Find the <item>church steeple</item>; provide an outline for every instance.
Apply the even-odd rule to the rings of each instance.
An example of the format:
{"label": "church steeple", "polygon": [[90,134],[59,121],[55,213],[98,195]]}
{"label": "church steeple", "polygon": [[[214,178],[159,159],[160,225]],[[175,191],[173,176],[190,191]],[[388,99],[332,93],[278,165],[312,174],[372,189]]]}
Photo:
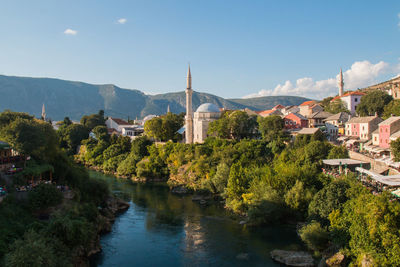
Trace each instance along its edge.
{"label": "church steeple", "polygon": [[339,86],[339,96],[342,96],[344,92],[344,81],[343,77],[342,68],[340,69],[339,80],[338,84]]}
{"label": "church steeple", "polygon": [[192,80],[190,68],[189,64],[188,71],[187,81],[186,96],[186,115],[185,119],[186,123],[185,128],[185,135],[186,143],[188,144],[192,144],[193,142],[193,116],[192,101],[192,97],[193,91],[191,87],[192,87]]}

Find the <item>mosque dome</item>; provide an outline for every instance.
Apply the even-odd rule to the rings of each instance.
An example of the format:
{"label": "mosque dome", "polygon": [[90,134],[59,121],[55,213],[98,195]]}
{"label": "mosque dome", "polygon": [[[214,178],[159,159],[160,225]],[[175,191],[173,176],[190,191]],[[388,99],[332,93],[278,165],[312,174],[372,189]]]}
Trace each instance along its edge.
{"label": "mosque dome", "polygon": [[197,108],[196,112],[205,113],[213,113],[217,112],[219,113],[220,111],[218,107],[214,104],[210,103],[205,103],[201,105]]}
{"label": "mosque dome", "polygon": [[159,117],[156,115],[146,115],[148,116],[144,117],[143,121],[146,122],[144,121],[150,120],[156,117]]}

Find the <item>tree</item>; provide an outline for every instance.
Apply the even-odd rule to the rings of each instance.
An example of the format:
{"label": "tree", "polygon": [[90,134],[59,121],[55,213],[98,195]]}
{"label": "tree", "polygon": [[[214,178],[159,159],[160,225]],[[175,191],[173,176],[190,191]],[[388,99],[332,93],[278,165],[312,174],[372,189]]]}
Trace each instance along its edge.
{"label": "tree", "polygon": [[386,119],[392,116],[392,115],[396,116],[400,116],[400,100],[396,99],[393,99],[389,104],[384,107],[383,118]]}
{"label": "tree", "polygon": [[362,97],[359,105],[357,105],[356,109],[357,113],[361,116],[373,116],[376,112],[378,116],[381,116],[384,110],[385,106],[389,104],[393,99],[392,96],[388,95],[386,92],[379,90],[375,90],[368,93]]}
{"label": "tree", "polygon": [[158,140],[165,141],[171,140],[175,141],[179,140],[180,136],[177,132],[183,125],[183,115],[178,115],[170,112],[163,116],[154,118],[145,122],[144,129],[146,136],[154,138]]}
{"label": "tree", "polygon": [[390,144],[391,150],[394,156],[394,160],[396,161],[400,161],[400,138],[396,139],[395,141],[391,141]]}
{"label": "tree", "polygon": [[344,146],[333,146],[333,147],[330,151],[328,155],[328,159],[334,159],[349,158],[349,156],[347,148]]}
{"label": "tree", "polygon": [[257,132],[257,122],[255,116],[250,116],[244,111],[237,110],[235,111],[229,111],[222,114],[221,118],[210,123],[210,126],[208,132],[209,135],[214,136],[221,138],[239,140],[246,138],[250,138],[255,136]]}
{"label": "tree", "polygon": [[23,238],[15,241],[12,245],[10,252],[6,255],[5,266],[19,267],[30,266],[34,267],[49,266],[72,266],[71,260],[66,256],[65,248],[61,245],[57,245],[57,240],[50,239],[32,230],[26,232]]}
{"label": "tree", "polygon": [[41,184],[37,186],[30,192],[29,193],[29,200],[33,208],[40,210],[45,209],[60,204],[63,198],[63,196],[61,192],[53,185],[49,184]]}
{"label": "tree", "polygon": [[75,154],[78,146],[81,144],[81,141],[87,138],[89,133],[88,128],[83,125],[77,124],[62,124],[64,125],[59,128],[58,133],[61,147],[66,148],[69,154]]}
{"label": "tree", "polygon": [[29,121],[33,120],[33,116],[30,115],[26,113],[18,112],[14,112],[9,110],[5,110],[5,111],[0,113],[0,130],[4,127],[9,125],[12,122],[16,121],[18,118],[21,119],[29,120]]}
{"label": "tree", "polygon": [[105,111],[101,110],[96,114],[88,115],[83,116],[80,121],[81,124],[85,126],[90,130],[91,130],[97,126],[104,126],[105,124],[104,112]]}
{"label": "tree", "polygon": [[309,204],[311,201],[313,197],[312,191],[304,187],[304,183],[298,180],[296,180],[296,182],[294,186],[285,194],[285,203],[292,209],[298,211],[303,214],[305,214]]}
{"label": "tree", "polygon": [[106,126],[100,125],[98,125],[92,129],[92,131],[94,134],[97,140],[101,140],[107,142],[109,142],[110,138],[109,134],[108,136],[108,131]]}
{"label": "tree", "polygon": [[333,182],[326,186],[317,193],[314,197],[309,206],[309,215],[313,217],[314,216],[327,220],[329,215],[333,210],[337,209],[341,209],[343,205],[348,199],[346,191],[349,187],[348,183],[342,180],[338,180]]}
{"label": "tree", "polygon": [[259,131],[260,131],[262,136],[265,140],[269,142],[287,137],[285,134],[284,129],[284,121],[281,117],[276,115],[272,115],[264,118],[262,117],[258,117]]}
{"label": "tree", "polygon": [[334,98],[332,97],[328,97],[324,98],[322,101],[321,100],[319,104],[323,107],[325,111],[327,111],[326,108],[329,107],[330,104],[332,99]]}
{"label": "tree", "polygon": [[344,102],[340,99],[337,99],[331,102],[323,109],[327,112],[333,113],[331,114],[336,114],[340,112],[345,112],[350,113],[350,112],[347,108]]}
{"label": "tree", "polygon": [[141,159],[146,156],[149,155],[148,151],[148,147],[153,144],[152,143],[151,140],[147,138],[149,137],[144,136],[142,136],[137,138],[132,141],[131,149],[131,153],[135,155],[138,158],[136,159]]}
{"label": "tree", "polygon": [[327,247],[329,239],[329,234],[327,230],[322,227],[320,223],[316,221],[312,221],[311,223],[306,225],[300,229],[299,234],[301,238],[306,244],[309,249],[316,251],[321,251]]}

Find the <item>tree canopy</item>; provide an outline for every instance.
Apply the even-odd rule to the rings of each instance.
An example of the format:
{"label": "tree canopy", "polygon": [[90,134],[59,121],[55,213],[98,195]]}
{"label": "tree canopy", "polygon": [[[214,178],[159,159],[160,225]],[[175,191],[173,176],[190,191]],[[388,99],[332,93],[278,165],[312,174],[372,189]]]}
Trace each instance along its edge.
{"label": "tree canopy", "polygon": [[361,116],[373,116],[376,112],[379,117],[383,114],[385,106],[389,104],[393,99],[392,96],[388,95],[386,92],[379,90],[374,90],[361,97],[361,99],[360,103],[356,108],[356,112]]}
{"label": "tree canopy", "polygon": [[153,138],[157,140],[164,141],[173,140],[175,141],[180,140],[180,136],[177,132],[183,125],[183,114],[175,114],[170,112],[165,115],[158,117],[152,119],[145,122],[144,129],[146,135]]}

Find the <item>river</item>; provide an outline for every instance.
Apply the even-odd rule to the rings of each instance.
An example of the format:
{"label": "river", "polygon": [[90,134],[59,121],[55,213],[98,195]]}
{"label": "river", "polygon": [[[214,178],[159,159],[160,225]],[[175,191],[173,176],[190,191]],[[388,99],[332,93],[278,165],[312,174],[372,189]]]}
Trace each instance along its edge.
{"label": "river", "polygon": [[297,236],[293,227],[280,226],[255,228],[240,224],[220,205],[215,205],[202,206],[192,201],[190,196],[178,196],[171,193],[165,184],[140,184],[91,171],[90,176],[106,181],[112,191],[118,196],[131,204],[130,208],[116,219],[111,232],[101,237],[102,252],[91,258],[91,266],[248,266],[282,266],[270,259],[269,252],[274,249],[298,249],[302,248],[301,242]]}

